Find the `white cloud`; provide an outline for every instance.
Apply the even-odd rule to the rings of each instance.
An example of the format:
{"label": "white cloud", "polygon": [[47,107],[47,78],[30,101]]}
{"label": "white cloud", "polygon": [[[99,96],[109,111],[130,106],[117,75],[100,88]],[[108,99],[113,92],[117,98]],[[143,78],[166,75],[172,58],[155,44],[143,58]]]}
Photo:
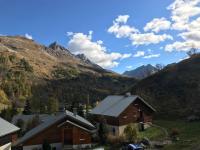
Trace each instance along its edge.
{"label": "white cloud", "polygon": [[109,27],[107,31],[109,32],[107,33],[113,33],[117,38],[128,37],[133,33],[135,33],[140,32],[134,27],[130,27],[132,26],[126,25],[126,24],[129,18],[129,16],[127,15],[120,15],[113,21],[113,25],[110,27]]}
{"label": "white cloud", "polygon": [[127,23],[128,20],[130,16],[128,15],[120,15],[114,20],[118,23],[125,23],[123,24]]}
{"label": "white cloud", "polygon": [[129,25],[119,25],[118,23],[114,22],[113,24],[108,30],[109,33],[113,33],[117,38],[128,37],[133,33],[139,32],[138,31],[136,28],[128,26]]}
{"label": "white cloud", "polygon": [[132,45],[143,45],[156,44],[160,42],[164,41],[168,39],[173,40],[173,37],[172,36],[167,34],[157,35],[153,33],[145,33],[143,34],[132,34],[130,38],[131,42],[132,40]]}
{"label": "white cloud", "polygon": [[99,65],[105,68],[110,68],[118,66],[119,62],[117,61],[119,60],[127,58],[131,56],[131,54],[123,54],[114,52],[110,53],[107,52],[107,48],[101,44],[103,44],[103,42],[101,41],[95,41],[97,42],[92,41],[92,31],[90,31],[88,35],[81,33],[75,33],[71,34],[70,39],[70,40],[68,43],[68,47],[72,53],[77,54],[85,54],[90,60]]}
{"label": "white cloud", "polygon": [[192,21],[188,26],[188,30],[193,31],[195,30],[196,32],[197,30],[200,31],[200,17],[198,17],[198,18]]}
{"label": "white cloud", "polygon": [[31,34],[30,36],[27,32],[25,35],[26,38],[32,40],[33,38]]}
{"label": "white cloud", "polygon": [[[108,33],[111,33],[115,35],[117,39],[118,38],[128,38],[132,43],[132,45],[141,45],[156,44],[160,42],[164,41],[168,39],[173,39],[173,37],[167,34],[157,35],[152,32],[150,33],[140,33],[138,29],[137,30],[134,26],[130,26],[126,24],[129,18],[128,14],[124,16],[120,15],[113,21],[113,25],[107,29]],[[146,31],[151,29],[153,31],[157,31],[155,32],[169,28],[168,26],[170,26],[170,22],[163,18],[162,18],[158,20],[163,22],[161,24],[158,28],[152,27],[152,25],[146,25],[149,26],[145,28]],[[164,27],[163,23],[164,24],[166,25]],[[161,27],[162,24],[163,26]]]}
{"label": "white cloud", "polygon": [[125,59],[131,57],[133,55],[131,54],[123,54],[121,57],[121,59]]}
{"label": "white cloud", "polygon": [[67,32],[67,36],[72,36],[73,34],[73,32]]}
{"label": "white cloud", "polygon": [[197,17],[197,15],[200,15],[200,10],[199,3],[200,5],[200,0],[175,0],[175,2],[171,4],[168,8],[170,10],[171,10],[172,15],[171,18],[173,22],[172,29],[182,31],[177,35],[179,36],[183,39],[170,44],[169,44],[165,46],[165,51],[171,52],[174,51],[185,52],[191,49],[191,48],[195,48],[199,49],[200,47],[200,17]]}
{"label": "white cloud", "polygon": [[155,58],[160,57],[160,54],[149,54],[151,55],[147,55],[142,58],[146,59]]}
{"label": "white cloud", "polygon": [[132,56],[135,57],[140,57],[145,55],[145,52],[143,51],[138,51]]}
{"label": "white cloud", "polygon": [[165,46],[165,50],[169,52],[176,51],[180,51],[178,52],[182,51],[186,51],[185,52],[190,50],[191,48],[195,48],[199,49],[200,47],[200,42],[194,41],[187,41],[181,42],[177,41],[171,44],[169,44]]}
{"label": "white cloud", "polygon": [[151,22],[147,23],[145,27],[144,26],[144,31],[153,31],[157,33],[158,32],[162,30],[165,30],[170,29],[171,24],[172,23],[165,18],[163,17],[161,18],[154,18]]}
{"label": "white cloud", "polygon": [[187,31],[189,32],[184,32],[179,34],[179,36],[181,36],[184,40],[189,41],[198,41],[196,42],[200,41],[200,31]]}
{"label": "white cloud", "polygon": [[200,2],[200,0],[175,0],[167,9],[171,10],[172,15],[171,18],[174,23],[173,22],[172,28],[176,30],[186,30],[188,26],[189,25],[187,25],[190,18],[195,16],[199,14],[200,14],[200,7],[198,7],[198,5]]}
{"label": "white cloud", "polygon": [[133,67],[131,64],[130,66],[126,66],[127,69],[132,69]]}

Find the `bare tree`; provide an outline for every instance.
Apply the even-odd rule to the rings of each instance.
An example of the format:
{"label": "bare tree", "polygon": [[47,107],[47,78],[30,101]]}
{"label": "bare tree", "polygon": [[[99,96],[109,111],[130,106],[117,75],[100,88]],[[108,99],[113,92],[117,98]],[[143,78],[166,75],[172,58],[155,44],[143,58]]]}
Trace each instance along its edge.
{"label": "bare tree", "polygon": [[192,56],[197,54],[198,50],[197,48],[192,47],[187,53],[188,56],[191,57],[192,57]]}

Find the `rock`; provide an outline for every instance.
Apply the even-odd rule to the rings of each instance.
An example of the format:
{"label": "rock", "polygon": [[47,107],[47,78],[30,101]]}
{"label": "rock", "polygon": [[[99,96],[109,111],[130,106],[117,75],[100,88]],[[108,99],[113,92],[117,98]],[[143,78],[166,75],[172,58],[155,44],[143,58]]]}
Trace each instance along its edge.
{"label": "rock", "polygon": [[142,141],[140,142],[146,146],[150,146],[151,144],[150,140],[146,137],[145,137],[141,140]]}
{"label": "rock", "polygon": [[200,117],[195,115],[190,115],[192,116],[188,116],[187,119],[188,122],[199,121],[200,121]]}

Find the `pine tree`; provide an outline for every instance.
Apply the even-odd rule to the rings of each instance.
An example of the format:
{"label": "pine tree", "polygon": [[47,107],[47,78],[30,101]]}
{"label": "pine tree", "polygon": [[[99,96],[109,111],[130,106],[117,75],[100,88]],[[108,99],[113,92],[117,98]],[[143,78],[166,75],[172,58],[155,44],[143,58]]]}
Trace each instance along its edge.
{"label": "pine tree", "polygon": [[48,103],[48,107],[47,105],[48,109],[49,114],[50,113],[54,113],[58,111],[59,107],[59,103],[57,99],[53,97],[50,97]]}
{"label": "pine tree", "polygon": [[84,117],[84,114],[83,105],[79,105],[78,110],[78,115]]}
{"label": "pine tree", "polygon": [[26,115],[30,115],[31,113],[31,108],[29,100],[26,100],[26,102],[24,108],[23,114]]}

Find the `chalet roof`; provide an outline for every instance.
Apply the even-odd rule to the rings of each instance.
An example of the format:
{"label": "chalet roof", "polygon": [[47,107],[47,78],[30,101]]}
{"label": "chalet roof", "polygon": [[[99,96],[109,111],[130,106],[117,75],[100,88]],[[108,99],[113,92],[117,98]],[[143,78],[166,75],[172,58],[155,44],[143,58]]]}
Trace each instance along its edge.
{"label": "chalet roof", "polygon": [[29,131],[21,138],[14,144],[17,145],[21,144],[29,139],[35,135],[39,133],[45,129],[49,127],[59,121],[65,118],[65,117],[71,122],[79,122],[79,126],[82,126],[83,124],[89,128],[87,129],[92,131],[92,130],[96,128],[88,121],[82,117],[78,115],[75,115],[71,112],[66,110],[66,112],[61,114],[57,116],[53,116],[51,117],[47,120],[36,127]]}
{"label": "chalet roof", "polygon": [[[12,123],[15,124],[16,124],[19,119],[25,121],[23,122],[27,122],[31,120],[35,117],[37,116],[37,115],[38,114],[27,115],[22,114],[19,114],[15,115],[12,119]],[[47,114],[41,114],[39,115],[38,115],[39,119],[43,122],[45,122],[45,120],[47,120],[51,117],[53,117],[51,115]]]}
{"label": "chalet roof", "polygon": [[0,137],[2,137],[9,134],[13,133],[21,129],[19,128],[5,120],[0,117]]}
{"label": "chalet roof", "polygon": [[135,95],[129,95],[131,96],[123,95],[111,95],[113,96],[108,96],[90,112],[92,114],[103,115],[107,116],[118,117],[128,106],[138,98],[139,99],[152,110],[155,111],[155,109],[141,98],[139,96]]}

